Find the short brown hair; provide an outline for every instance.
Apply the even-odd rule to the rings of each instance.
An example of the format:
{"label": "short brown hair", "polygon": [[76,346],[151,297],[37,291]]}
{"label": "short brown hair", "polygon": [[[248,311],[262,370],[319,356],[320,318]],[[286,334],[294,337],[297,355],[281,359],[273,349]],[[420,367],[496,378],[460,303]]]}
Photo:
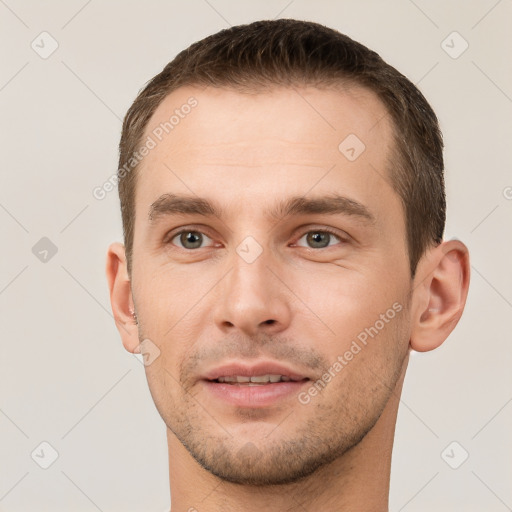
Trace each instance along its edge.
{"label": "short brown hair", "polygon": [[441,243],[444,230],[446,210],[443,169],[443,142],[437,119],[431,107],[416,86],[373,51],[337,31],[316,23],[289,19],[259,21],[226,29],[202,39],[181,52],[141,90],[125,116],[122,129],[118,177],[124,237],[129,275],[131,274],[135,210],[135,191],[138,164],[131,172],[121,172],[143,141],[144,132],[149,120],[164,98],[179,87],[189,85],[223,87],[244,91],[264,90],[277,86],[309,85],[314,86],[358,85],[373,91],[384,104],[393,124],[395,144],[389,162],[391,181],[404,206],[411,277],[414,276],[419,259],[430,246]]}

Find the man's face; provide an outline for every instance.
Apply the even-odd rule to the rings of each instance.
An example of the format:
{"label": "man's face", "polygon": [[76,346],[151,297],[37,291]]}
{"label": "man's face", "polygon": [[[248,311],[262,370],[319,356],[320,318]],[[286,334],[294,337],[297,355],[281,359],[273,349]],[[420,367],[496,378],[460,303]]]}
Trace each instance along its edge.
{"label": "man's face", "polygon": [[[221,478],[240,483],[259,485],[294,481],[335,459],[359,442],[376,423],[397,383],[408,351],[410,320],[408,315],[411,284],[402,205],[389,180],[392,131],[384,107],[374,95],[360,87],[344,91],[282,88],[259,94],[243,94],[224,89],[184,87],[170,94],[155,112],[146,131],[145,138],[193,96],[198,102],[144,158],[137,184],[133,256],[132,293],[139,323],[139,340],[149,339],[161,353],[145,370],[156,407],[168,427],[199,463]],[[181,214],[165,203],[166,194],[206,200],[218,210],[218,216],[186,208],[181,200]],[[336,211],[325,211],[309,201],[340,195]],[[237,382],[268,374],[285,376],[284,382]],[[295,198],[294,209],[284,216],[281,208]]]}

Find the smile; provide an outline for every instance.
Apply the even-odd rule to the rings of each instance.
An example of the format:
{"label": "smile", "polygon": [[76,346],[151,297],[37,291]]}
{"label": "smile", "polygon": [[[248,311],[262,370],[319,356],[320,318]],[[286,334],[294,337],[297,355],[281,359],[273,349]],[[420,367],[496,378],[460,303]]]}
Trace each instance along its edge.
{"label": "smile", "polygon": [[259,385],[270,383],[284,382],[304,380],[305,379],[293,378],[283,375],[266,374],[268,375],[252,376],[221,376],[214,380],[214,382],[236,384]]}

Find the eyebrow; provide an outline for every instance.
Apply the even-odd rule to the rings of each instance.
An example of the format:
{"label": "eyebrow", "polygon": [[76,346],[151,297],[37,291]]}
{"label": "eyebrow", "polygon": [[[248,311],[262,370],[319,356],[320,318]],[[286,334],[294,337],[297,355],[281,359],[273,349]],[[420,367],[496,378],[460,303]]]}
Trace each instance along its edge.
{"label": "eyebrow", "polygon": [[[340,214],[356,217],[360,220],[370,224],[375,224],[375,217],[365,205],[353,199],[337,194],[332,194],[324,196],[309,198],[294,196],[282,201],[272,209],[266,212],[267,217],[277,219],[289,216],[295,216],[311,214],[329,214],[333,215]],[[198,215],[208,217],[223,218],[223,209],[219,206],[205,198],[194,196],[172,194],[168,193],[161,196],[151,204],[148,215],[149,223],[155,223],[159,218],[177,215]]]}

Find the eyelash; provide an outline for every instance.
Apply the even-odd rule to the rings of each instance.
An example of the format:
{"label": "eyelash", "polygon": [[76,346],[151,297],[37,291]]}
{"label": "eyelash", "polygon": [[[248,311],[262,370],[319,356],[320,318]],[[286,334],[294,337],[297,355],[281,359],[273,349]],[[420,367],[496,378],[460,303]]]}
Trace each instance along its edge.
{"label": "eyelash", "polygon": [[[342,236],[336,231],[327,227],[319,229],[309,229],[303,232],[296,240],[299,240],[309,233],[327,233],[335,237],[343,244],[348,243],[348,239]],[[165,239],[164,244],[167,245],[172,244],[172,240],[173,240],[178,236],[184,233],[192,232],[196,232],[206,236],[211,239],[212,237],[200,230],[193,227],[189,227],[170,234]],[[298,246],[307,249],[315,251],[328,249],[331,247],[329,246],[321,248],[315,248],[302,246]],[[205,247],[200,247],[196,249],[189,249],[177,246],[180,249],[190,252],[196,251]]]}

